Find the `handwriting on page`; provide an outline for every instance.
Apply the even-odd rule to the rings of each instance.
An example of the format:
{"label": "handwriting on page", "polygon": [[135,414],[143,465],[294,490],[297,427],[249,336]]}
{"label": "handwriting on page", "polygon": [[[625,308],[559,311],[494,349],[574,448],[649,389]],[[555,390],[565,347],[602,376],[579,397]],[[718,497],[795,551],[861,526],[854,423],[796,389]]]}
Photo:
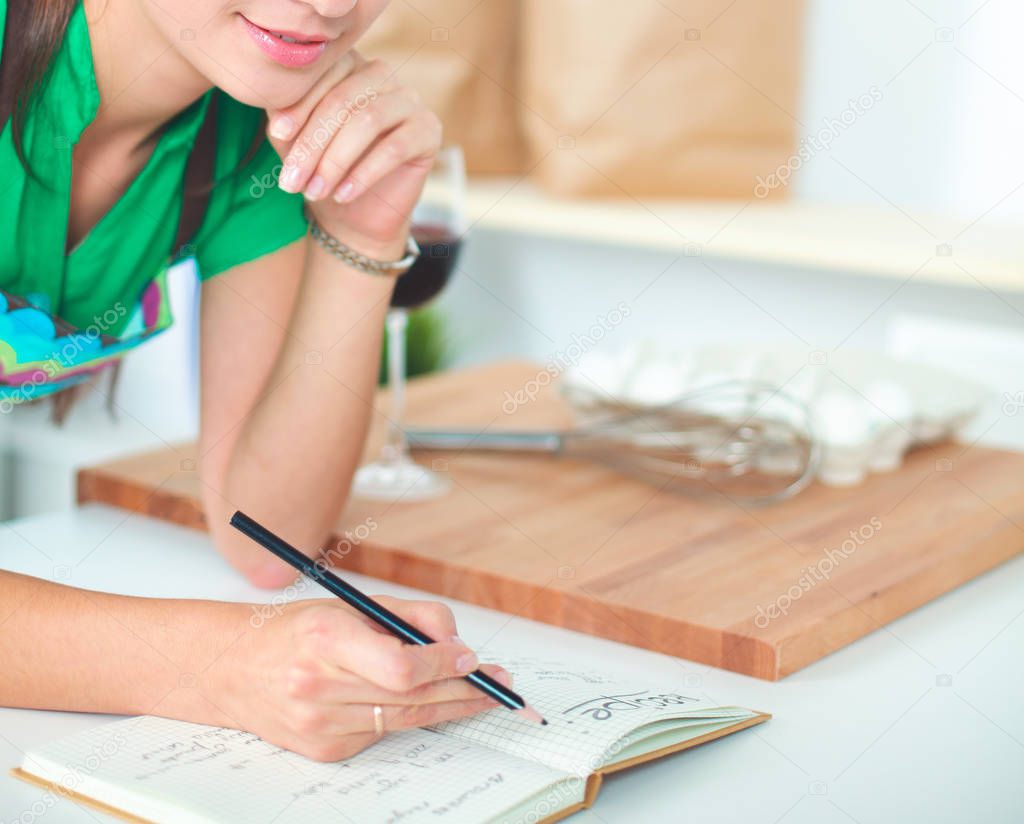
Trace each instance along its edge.
{"label": "handwriting on page", "polygon": [[567,708],[561,712],[563,716],[587,717],[596,721],[610,720],[616,713],[622,714],[639,710],[660,709],[701,703],[700,699],[684,696],[676,693],[652,694],[649,689],[634,692],[611,695],[604,694]]}
{"label": "handwriting on page", "polygon": [[[353,822],[386,820],[395,824],[416,824],[420,822],[482,820],[549,786],[558,776],[539,764],[516,760],[467,740],[453,739],[422,728],[390,734],[373,746],[341,763],[317,763],[273,746],[248,733],[147,717],[108,725],[95,735],[122,734],[125,744],[94,773],[96,778],[147,789],[157,795],[187,799],[187,810],[219,820],[270,821],[280,824],[304,824],[315,819]],[[58,741],[51,756],[59,762],[72,763],[79,753],[61,750]],[[76,747],[90,747],[96,744],[82,736],[74,739]]]}
{"label": "handwriting on page", "polygon": [[[553,768],[580,775],[594,771],[611,757],[618,742],[640,727],[668,719],[684,718],[707,711],[714,706],[710,701],[671,690],[631,683],[598,672],[566,669],[563,665],[527,656],[507,657],[503,662],[514,677],[514,686],[550,723],[545,727],[538,727],[503,709],[497,709],[466,719],[441,725],[437,728],[450,735],[472,740],[515,756],[539,761]],[[485,653],[481,660],[490,660]]]}
{"label": "handwriting on page", "polygon": [[145,780],[169,771],[182,764],[194,765],[227,758],[229,769],[242,769],[248,759],[244,751],[245,746],[255,745],[265,753],[270,747],[254,735],[236,730],[211,728],[180,739],[167,741],[158,746],[139,753],[139,758],[146,768],[134,775],[137,780]]}

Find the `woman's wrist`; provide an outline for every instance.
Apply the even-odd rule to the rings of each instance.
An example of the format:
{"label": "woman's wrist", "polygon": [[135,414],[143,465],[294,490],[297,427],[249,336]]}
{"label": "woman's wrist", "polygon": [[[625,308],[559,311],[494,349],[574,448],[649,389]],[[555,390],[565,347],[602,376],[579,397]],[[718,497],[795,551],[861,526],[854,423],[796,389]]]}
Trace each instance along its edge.
{"label": "woman's wrist", "polygon": [[393,237],[384,238],[369,236],[353,230],[349,226],[339,225],[337,221],[324,220],[311,210],[308,215],[315,220],[322,230],[355,252],[374,260],[385,262],[398,261],[406,255],[410,228],[407,221]]}
{"label": "woman's wrist", "polygon": [[155,674],[155,683],[141,678],[140,691],[132,698],[132,710],[139,714],[155,714],[200,723],[225,726],[236,726],[231,708],[233,684],[220,664],[230,657],[228,653],[250,628],[249,617],[253,614],[251,605],[239,603],[197,600],[155,600],[148,603],[151,623],[163,637],[153,637],[152,642],[157,648],[179,653],[167,659],[167,667]]}

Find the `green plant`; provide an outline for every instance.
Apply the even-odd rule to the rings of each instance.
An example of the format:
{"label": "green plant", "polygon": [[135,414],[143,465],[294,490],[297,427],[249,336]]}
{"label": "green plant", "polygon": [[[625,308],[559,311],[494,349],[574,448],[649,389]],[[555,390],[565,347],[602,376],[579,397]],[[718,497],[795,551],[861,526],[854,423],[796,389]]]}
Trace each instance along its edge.
{"label": "green plant", "polygon": [[[406,354],[407,374],[410,378],[436,371],[444,365],[445,355],[445,345],[443,323],[439,315],[429,307],[412,311],[409,315],[406,340]],[[387,344],[386,339],[383,347],[379,377],[379,383],[384,386],[387,382]]]}

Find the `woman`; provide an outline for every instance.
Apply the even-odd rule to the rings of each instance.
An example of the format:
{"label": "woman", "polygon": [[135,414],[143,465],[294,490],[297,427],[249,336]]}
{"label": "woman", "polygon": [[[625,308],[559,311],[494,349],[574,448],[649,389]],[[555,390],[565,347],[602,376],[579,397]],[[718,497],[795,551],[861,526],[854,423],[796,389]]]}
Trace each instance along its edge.
{"label": "woman", "polygon": [[[7,404],[56,392],[105,367],[168,324],[161,272],[174,251],[195,255],[202,285],[200,471],[206,516],[216,546],[252,583],[277,588],[294,578],[288,568],[227,527],[230,512],[243,508],[304,546],[320,546],[339,513],[363,443],[378,365],[381,327],[395,278],[409,263],[409,216],[440,144],[440,123],[383,63],[363,59],[353,48],[387,0],[248,0],[208,3],[171,0],[46,0],[7,4],[0,4],[4,30],[0,67],[0,274],[4,399]],[[15,706],[116,713],[146,713],[240,728],[316,759],[340,760],[370,744],[382,731],[465,716],[493,706],[456,676],[475,667],[475,656],[458,640],[451,613],[440,604],[388,601],[389,606],[443,641],[425,648],[407,648],[331,600],[295,603],[254,629],[249,606],[230,603],[152,600],[89,592],[0,571],[0,703]]]}

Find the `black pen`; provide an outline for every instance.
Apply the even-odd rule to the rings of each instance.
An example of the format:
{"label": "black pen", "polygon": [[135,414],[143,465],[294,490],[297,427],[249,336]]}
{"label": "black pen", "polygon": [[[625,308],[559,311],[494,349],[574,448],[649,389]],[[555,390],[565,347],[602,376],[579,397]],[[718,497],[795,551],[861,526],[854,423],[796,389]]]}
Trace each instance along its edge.
{"label": "black pen", "polygon": [[[242,512],[237,510],[229,521],[231,525],[290,565],[405,642],[417,645],[433,644],[434,640],[324,567]],[[547,721],[520,696],[480,670],[476,670],[463,677],[481,691],[526,719],[546,725]]]}

